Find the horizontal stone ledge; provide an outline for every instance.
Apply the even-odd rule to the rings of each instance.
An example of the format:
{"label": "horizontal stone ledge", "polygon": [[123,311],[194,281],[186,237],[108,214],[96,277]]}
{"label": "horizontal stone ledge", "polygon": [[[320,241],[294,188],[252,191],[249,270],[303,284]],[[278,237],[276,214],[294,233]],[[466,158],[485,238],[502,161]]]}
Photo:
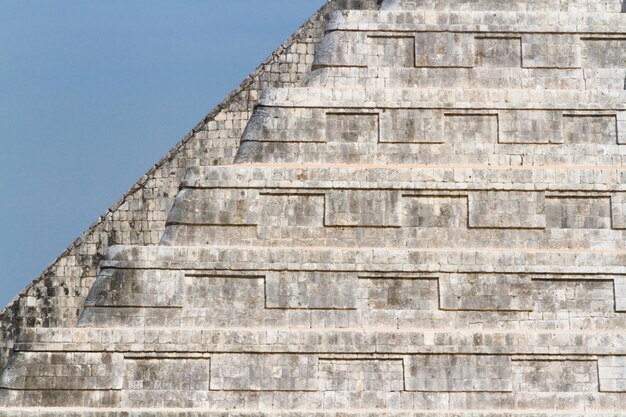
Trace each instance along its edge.
{"label": "horizontal stone ledge", "polygon": [[623,36],[626,32],[626,15],[622,14],[562,12],[510,12],[500,11],[496,14],[490,11],[375,11],[352,10],[348,11],[337,11],[332,14],[327,25],[327,31],[343,30],[347,31],[400,32],[419,32],[424,31],[451,32],[512,33],[579,33],[583,34]]}
{"label": "horizontal stone ledge", "polygon": [[490,110],[494,109],[563,110],[626,110],[626,91],[616,90],[607,91],[522,89],[456,89],[434,88],[406,89],[383,89],[304,87],[292,87],[290,88],[276,88],[264,90],[257,104],[261,106],[278,107],[371,109],[394,108],[453,109],[475,109]]}
{"label": "horizontal stone ledge", "polygon": [[200,247],[175,246],[143,247],[139,246],[111,246],[108,251],[107,259],[101,263],[101,268],[183,270],[196,271],[210,270],[265,271],[322,271],[345,272],[461,272],[553,274],[626,274],[626,250],[597,249],[593,250],[559,249],[535,249],[515,248],[503,250],[494,248],[466,249],[439,248],[417,249],[396,249],[336,247],[294,247],[286,248],[264,247],[226,246]]}
{"label": "horizontal stone ledge", "polygon": [[393,417],[533,417],[626,417],[626,412],[615,412],[611,410],[588,411],[582,412],[578,410],[567,411],[535,410],[531,412],[516,410],[486,411],[438,411],[430,410],[426,411],[404,410],[331,410],[320,412],[313,412],[305,410],[276,411],[240,410],[216,410],[169,408],[152,408],[148,409],[132,408],[101,409],[97,408],[22,408],[11,407],[2,409],[3,417],[112,417],[116,416],[133,417],[152,417],[156,416],[179,417],[374,417],[378,416]]}
{"label": "horizontal stone ledge", "polygon": [[576,355],[621,356],[626,355],[626,334],[620,330],[599,332],[595,331],[509,331],[491,330],[478,332],[473,330],[437,330],[361,329],[357,328],[325,330],[315,329],[223,329],[113,328],[51,329],[27,329],[22,332],[15,347],[15,351],[40,352],[78,352],[161,353],[190,352],[197,353],[334,354],[372,355],[389,354],[465,354],[500,355]]}
{"label": "horizontal stone ledge", "polygon": [[454,166],[399,165],[394,166],[314,165],[279,165],[243,164],[237,165],[206,167],[196,167],[188,169],[181,183],[181,188],[264,188],[273,193],[278,189],[316,189],[320,190],[349,189],[419,190],[426,195],[428,190],[481,190],[558,191],[572,192],[577,190],[595,193],[617,192],[626,190],[626,167],[582,167],[578,166],[520,167]]}

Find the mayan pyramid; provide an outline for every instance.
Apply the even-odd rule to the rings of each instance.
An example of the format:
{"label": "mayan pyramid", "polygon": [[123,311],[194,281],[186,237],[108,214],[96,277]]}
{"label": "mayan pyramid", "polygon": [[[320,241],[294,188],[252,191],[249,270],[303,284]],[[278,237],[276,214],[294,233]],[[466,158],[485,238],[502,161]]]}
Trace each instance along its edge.
{"label": "mayan pyramid", "polygon": [[289,417],[336,416],[626,417],[626,6],[619,0],[332,0],[314,16],[85,233],[3,312],[0,318],[0,416],[76,416]]}

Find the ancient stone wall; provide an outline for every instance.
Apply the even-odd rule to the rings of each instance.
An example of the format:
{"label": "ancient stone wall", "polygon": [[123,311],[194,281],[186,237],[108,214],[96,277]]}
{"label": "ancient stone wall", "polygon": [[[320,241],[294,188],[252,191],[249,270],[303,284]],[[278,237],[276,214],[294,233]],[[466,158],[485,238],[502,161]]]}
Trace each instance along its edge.
{"label": "ancient stone wall", "polygon": [[98,273],[98,266],[109,246],[117,244],[152,245],[159,243],[171,205],[178,192],[180,180],[188,166],[231,164],[237,151],[240,138],[261,91],[266,88],[295,85],[310,71],[317,45],[323,35],[328,16],[332,10],[349,8],[360,9],[375,8],[376,0],[333,0],[327,4],[282,45],[160,161],[135,184],[125,195],[104,214],[46,270],[0,313],[0,369],[4,367],[16,337],[21,329],[29,327],[63,327],[76,325],[86,297]]}
{"label": "ancient stone wall", "polygon": [[264,89],[253,108],[231,165],[191,157],[156,241],[148,245],[110,245],[78,319],[73,326],[23,328],[0,379],[0,403],[11,416],[42,416],[48,406],[65,415],[86,408],[96,417],[115,411],[134,415],[257,416],[366,415],[441,416],[626,417],[626,193],[624,55],[626,16],[617,0],[526,1],[460,0],[447,3],[412,0],[384,0],[377,10],[337,10],[330,15],[308,74],[297,83]]}

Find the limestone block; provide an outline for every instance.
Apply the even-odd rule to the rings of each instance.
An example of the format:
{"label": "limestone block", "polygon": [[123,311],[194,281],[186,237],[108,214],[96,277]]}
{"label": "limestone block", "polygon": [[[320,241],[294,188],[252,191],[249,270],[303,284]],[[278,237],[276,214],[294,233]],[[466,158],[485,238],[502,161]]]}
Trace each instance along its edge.
{"label": "limestone block", "polygon": [[419,355],[406,358],[405,376],[406,390],[411,391],[436,392],[510,392],[512,388],[512,370],[510,357],[506,356],[471,355]]}
{"label": "limestone block", "polygon": [[168,217],[167,224],[172,225],[217,225],[240,226],[250,226],[258,224],[258,203],[259,193],[255,190],[225,189],[184,189],[178,194]]}
{"label": "limestone block", "polygon": [[598,368],[600,388],[600,392],[626,392],[626,356],[607,356],[598,358]]}
{"label": "limestone block", "polygon": [[519,228],[530,229],[546,227],[545,204],[545,192],[491,191],[478,191],[469,193],[469,228]]}
{"label": "limestone block", "polygon": [[380,137],[379,130],[379,117],[378,113],[327,113],[326,118],[326,141],[331,142],[369,143],[371,144],[378,143]]}
{"label": "limestone block", "polygon": [[607,314],[613,312],[615,303],[613,289],[613,282],[606,280],[586,280],[582,279],[576,280],[536,279],[533,282],[533,287],[536,312],[552,312],[556,313],[577,312],[588,314],[595,313],[602,313]]}
{"label": "limestone block", "polygon": [[245,129],[241,141],[271,142],[324,142],[326,136],[325,132],[324,113],[323,109],[300,108],[290,109],[275,107],[257,107],[253,113]]}
{"label": "limestone block", "polygon": [[476,51],[475,64],[476,67],[502,68],[521,68],[521,37],[477,37],[475,39],[475,47]]}
{"label": "limestone block", "polygon": [[589,144],[612,145],[617,144],[617,127],[615,115],[590,114],[568,114],[564,119],[564,139],[566,144]]}
{"label": "limestone block", "polygon": [[559,143],[563,142],[563,112],[534,111],[520,111],[508,110],[499,113],[499,143],[527,144],[538,144]]}
{"label": "limestone block", "polygon": [[359,279],[359,299],[361,304],[372,310],[406,310],[413,311],[417,310],[428,311],[439,310],[439,287],[437,279],[431,278],[376,277]]}
{"label": "limestone block", "polygon": [[415,67],[415,36],[409,36],[397,35],[391,36],[377,35],[368,37],[370,48],[368,63],[370,67],[388,67],[411,68]]}
{"label": "limestone block", "polygon": [[442,110],[419,110],[421,109],[409,110],[400,109],[383,111],[380,115],[380,143],[444,143],[444,115]]}
{"label": "limestone block", "polygon": [[357,67],[363,67],[367,66],[370,52],[367,36],[365,32],[341,31],[333,31],[326,34],[323,38],[317,50],[313,64],[314,67],[340,66]]}
{"label": "limestone block", "polygon": [[400,192],[394,191],[329,190],[326,194],[325,227],[400,227],[402,223],[403,206]]}
{"label": "limestone block", "polygon": [[622,230],[626,229],[626,193],[614,193],[611,197],[611,208],[612,224],[612,228],[618,230]]}
{"label": "limestone block", "polygon": [[356,309],[356,302],[357,278],[356,274],[317,272],[297,272],[285,271],[277,272],[271,271],[266,276],[266,307],[272,309]]}
{"label": "limestone block", "polygon": [[210,358],[206,358],[164,357],[140,356],[136,358],[132,357],[125,359],[124,374],[124,389],[132,391],[165,391],[169,390],[200,391],[209,391]]}
{"label": "limestone block", "polygon": [[626,112],[622,111],[618,112],[616,116],[617,120],[617,140],[620,145],[626,144]]}
{"label": "limestone block", "polygon": [[427,32],[416,34],[416,67],[473,67],[475,58],[474,39],[474,34],[439,32],[437,33]]}
{"label": "limestone block", "polygon": [[614,280],[615,307],[617,312],[626,312],[626,277],[616,277]]}
{"label": "limestone block", "polygon": [[565,229],[607,229],[611,228],[611,202],[609,198],[602,197],[556,198],[546,198],[546,220],[548,228]]}
{"label": "limestone block", "polygon": [[352,393],[365,392],[375,393],[379,391],[394,392],[404,391],[404,375],[402,359],[352,359],[348,360],[320,358],[319,365],[320,391],[340,391]]}
{"label": "limestone block", "polygon": [[513,361],[513,390],[520,395],[534,393],[593,393],[598,391],[598,374],[597,361],[593,360],[534,360]]}
{"label": "limestone block", "polygon": [[526,275],[480,274],[442,274],[439,279],[440,293],[440,304],[442,310],[489,311],[532,311],[533,307],[532,286],[531,276]]}
{"label": "limestone block", "polygon": [[124,360],[123,355],[116,353],[50,352],[18,352],[11,356],[0,381],[0,388],[5,388],[19,390],[77,390],[82,391],[115,390],[122,389]]}
{"label": "limestone block", "polygon": [[312,355],[280,354],[216,354],[211,356],[211,373],[210,390],[239,391],[316,391],[318,387],[317,371],[318,363],[317,357]]}
{"label": "limestone block", "polygon": [[581,68],[581,43],[578,35],[548,34],[527,34],[522,36],[522,60],[524,68]]}
{"label": "limestone block", "polygon": [[462,144],[475,146],[481,144],[496,144],[498,141],[498,115],[494,113],[450,113],[445,114],[444,124],[445,134],[445,142],[452,144]]}
{"label": "limestone block", "polygon": [[626,67],[626,39],[620,38],[616,39],[604,38],[597,36],[586,37],[581,40],[582,48],[582,62],[584,68],[622,68]]}
{"label": "limestone block", "polygon": [[324,213],[325,199],[324,195],[314,194],[262,194],[260,198],[260,205],[261,209],[260,218],[260,224],[261,228],[268,228],[281,233],[287,228],[294,227],[323,227],[324,223]]}
{"label": "limestone block", "polygon": [[468,214],[467,196],[404,196],[404,207],[403,226],[408,227],[431,228],[467,228]]}
{"label": "limestone block", "polygon": [[181,271],[147,270],[103,269],[99,274],[85,302],[86,307],[96,306],[103,307],[182,307],[183,301],[182,294],[184,275]]}

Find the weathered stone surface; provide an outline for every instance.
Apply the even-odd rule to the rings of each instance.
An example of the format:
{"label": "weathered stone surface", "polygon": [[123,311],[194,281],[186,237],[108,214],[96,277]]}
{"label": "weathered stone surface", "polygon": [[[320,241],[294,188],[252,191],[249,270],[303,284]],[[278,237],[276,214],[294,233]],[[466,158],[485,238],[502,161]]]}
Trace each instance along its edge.
{"label": "weathered stone surface", "polygon": [[625,417],[626,389],[626,195],[625,9],[622,0],[445,0],[332,0],[127,195],[2,315],[0,414],[10,416],[90,415],[257,416],[405,416],[506,417],[512,413],[534,417]]}

